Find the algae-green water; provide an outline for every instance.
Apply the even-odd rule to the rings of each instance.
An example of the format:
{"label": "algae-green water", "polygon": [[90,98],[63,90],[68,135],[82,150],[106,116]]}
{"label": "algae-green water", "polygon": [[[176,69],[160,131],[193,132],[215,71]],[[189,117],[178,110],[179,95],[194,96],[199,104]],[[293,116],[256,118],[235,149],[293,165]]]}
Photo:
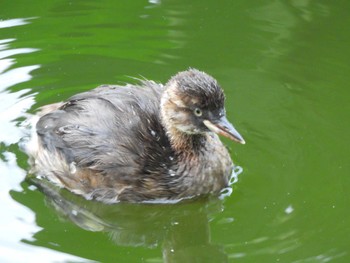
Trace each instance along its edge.
{"label": "algae-green water", "polygon": [[[0,237],[0,262],[286,262],[350,262],[350,175],[349,159],[350,5],[348,1],[275,0],[251,1],[168,0],[130,1],[19,1],[1,1],[0,8]],[[85,200],[66,191],[60,191],[50,184],[25,180],[29,172],[28,158],[18,147],[26,134],[25,119],[42,105],[64,100],[76,93],[88,90],[102,84],[135,82],[134,77],[164,82],[177,72],[192,66],[213,75],[225,90],[227,115],[248,143],[243,146],[224,139],[235,163],[244,169],[233,186],[231,195],[221,200],[215,197],[176,204],[150,205],[135,205],[127,204],[107,205]]]}

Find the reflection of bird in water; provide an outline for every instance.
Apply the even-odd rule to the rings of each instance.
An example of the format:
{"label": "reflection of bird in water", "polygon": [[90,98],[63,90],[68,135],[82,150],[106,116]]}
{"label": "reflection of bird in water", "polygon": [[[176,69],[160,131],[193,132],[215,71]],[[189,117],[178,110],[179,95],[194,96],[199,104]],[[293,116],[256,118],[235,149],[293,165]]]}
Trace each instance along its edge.
{"label": "reflection of bird in water", "polygon": [[[210,240],[210,233],[209,220],[222,211],[222,201],[216,198],[206,198],[200,199],[195,202],[185,202],[177,204],[132,204],[126,203],[111,205],[88,201],[63,189],[60,189],[46,181],[35,178],[31,178],[32,182],[46,195],[47,203],[58,211],[61,216],[71,221],[80,227],[88,231],[103,232],[108,233],[111,239],[116,245],[121,246],[155,248],[161,248],[164,262],[228,262],[227,256],[221,245],[212,244]],[[77,243],[81,242],[79,235],[69,237],[74,244],[74,238],[77,238]],[[53,224],[54,229],[51,230],[49,226],[45,227],[45,231],[50,232],[47,235],[52,231],[58,231]],[[59,244],[59,239],[56,240],[51,234],[52,242]],[[41,235],[36,235],[37,239]]]}
{"label": "reflection of bird in water", "polygon": [[218,193],[228,185],[232,170],[232,162],[228,152],[216,134],[220,134],[240,143],[244,143],[243,138],[225,118],[224,93],[214,78],[193,68],[173,76],[165,86],[151,81],[141,81],[141,85],[111,86],[101,86],[91,91],[72,96],[67,102],[46,106],[36,126],[37,136],[36,147],[28,148],[28,152],[35,160],[35,173],[42,175],[64,187],[89,199],[94,199],[106,202],[129,201],[134,202],[158,200],[176,200],[211,193]]}

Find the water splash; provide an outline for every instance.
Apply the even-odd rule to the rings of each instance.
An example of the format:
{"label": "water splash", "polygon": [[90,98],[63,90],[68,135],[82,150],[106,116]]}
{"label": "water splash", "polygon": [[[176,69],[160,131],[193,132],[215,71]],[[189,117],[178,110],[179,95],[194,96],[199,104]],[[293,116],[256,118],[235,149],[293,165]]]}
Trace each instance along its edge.
{"label": "water splash", "polygon": [[222,190],[220,194],[219,199],[223,199],[230,196],[232,193],[233,192],[232,185],[238,182],[238,176],[243,172],[243,168],[239,166],[234,166],[232,172],[231,176],[229,180],[229,186],[223,189]]}

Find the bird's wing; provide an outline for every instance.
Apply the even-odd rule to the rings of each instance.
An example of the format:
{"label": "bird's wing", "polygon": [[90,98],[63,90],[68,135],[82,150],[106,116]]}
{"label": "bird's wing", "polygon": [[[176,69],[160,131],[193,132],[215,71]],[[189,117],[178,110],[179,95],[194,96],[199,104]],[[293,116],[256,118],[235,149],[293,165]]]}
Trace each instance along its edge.
{"label": "bird's wing", "polygon": [[146,86],[142,88],[129,85],[124,87],[116,86],[101,86],[89,92],[79,94],[71,98],[58,109],[41,117],[37,125],[37,132],[44,148],[53,152],[58,152],[63,155],[67,163],[75,163],[77,167],[88,168],[104,174],[109,174],[117,171],[119,177],[125,175],[139,174],[145,165],[141,157],[145,155],[145,149],[152,143],[154,135],[165,136],[159,120],[159,104],[162,87],[152,82],[146,82]]}

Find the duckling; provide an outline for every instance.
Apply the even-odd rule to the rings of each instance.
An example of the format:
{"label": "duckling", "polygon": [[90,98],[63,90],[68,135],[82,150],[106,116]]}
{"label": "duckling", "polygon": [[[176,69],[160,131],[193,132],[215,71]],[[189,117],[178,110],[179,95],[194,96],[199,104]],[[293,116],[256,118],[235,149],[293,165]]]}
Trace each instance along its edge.
{"label": "duckling", "polygon": [[216,80],[207,74],[196,69],[189,69],[175,75],[164,85],[148,80],[142,80],[136,85],[128,84],[124,86],[112,85],[102,85],[92,90],[75,95],[64,102],[43,107],[36,124],[36,132],[31,145],[35,146],[28,151],[34,161],[32,172],[48,179],[54,183],[86,198],[111,203],[123,201],[132,202],[151,202],[159,200],[180,200],[208,194],[217,194],[228,186],[233,167],[231,158],[226,148],[219,139],[218,134],[242,144],[246,142],[227,119],[224,106],[225,98],[223,91]]}

